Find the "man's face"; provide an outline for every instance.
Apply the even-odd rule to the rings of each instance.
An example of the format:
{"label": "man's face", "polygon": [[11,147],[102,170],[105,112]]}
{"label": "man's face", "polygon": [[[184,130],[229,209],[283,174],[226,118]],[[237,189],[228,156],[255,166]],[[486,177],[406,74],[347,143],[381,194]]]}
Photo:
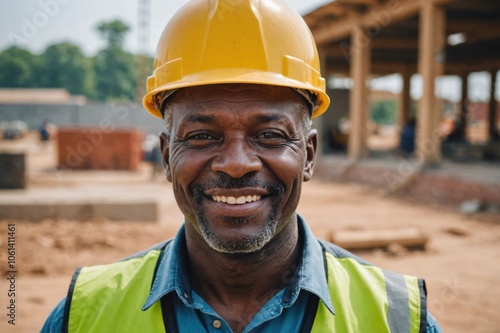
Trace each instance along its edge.
{"label": "man's face", "polygon": [[303,117],[307,110],[301,96],[289,88],[239,84],[241,85],[215,85],[187,88],[178,91],[170,102],[173,109],[170,139],[162,138],[163,154],[167,170],[167,179],[172,182],[177,202],[186,219],[186,232],[196,231],[214,249],[220,252],[234,254],[255,252],[261,249],[279,233],[294,215],[300,196],[302,182],[311,178],[317,139],[315,130],[304,134]]}

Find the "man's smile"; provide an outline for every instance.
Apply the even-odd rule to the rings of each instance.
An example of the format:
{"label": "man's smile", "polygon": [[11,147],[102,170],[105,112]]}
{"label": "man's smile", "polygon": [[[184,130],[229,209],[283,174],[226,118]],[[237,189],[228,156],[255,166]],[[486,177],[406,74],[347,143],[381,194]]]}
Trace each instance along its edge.
{"label": "man's smile", "polygon": [[255,202],[260,200],[262,196],[258,195],[249,195],[245,196],[241,196],[237,197],[231,196],[212,196],[212,199],[217,202],[219,202],[226,203],[230,205],[239,205],[251,202]]}
{"label": "man's smile", "polygon": [[245,187],[243,188],[212,188],[204,191],[204,197],[210,200],[212,208],[217,214],[228,215],[226,214],[239,216],[249,214],[253,215],[257,209],[262,209],[262,205],[266,202],[265,198],[268,198],[271,194],[269,190],[259,187]]}

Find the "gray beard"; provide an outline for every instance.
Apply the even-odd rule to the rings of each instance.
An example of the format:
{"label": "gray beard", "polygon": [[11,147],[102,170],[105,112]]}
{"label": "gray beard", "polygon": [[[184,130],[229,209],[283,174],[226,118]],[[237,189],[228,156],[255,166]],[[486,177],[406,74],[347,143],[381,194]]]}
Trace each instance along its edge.
{"label": "gray beard", "polygon": [[[257,252],[261,249],[274,237],[277,227],[276,213],[273,208],[260,234],[252,237],[247,237],[237,242],[231,242],[213,233],[210,229],[209,224],[202,211],[199,212],[198,219],[201,233],[208,245],[213,249],[219,252],[227,254],[245,254]],[[231,218],[229,223],[236,224],[246,224],[245,218]]]}
{"label": "gray beard", "polygon": [[[257,252],[265,246],[274,236],[278,227],[279,205],[284,193],[284,185],[267,182],[256,182],[251,175],[247,175],[237,179],[226,177],[222,177],[216,181],[210,183],[203,186],[195,186],[190,190],[199,208],[197,215],[197,221],[202,235],[209,246],[216,251],[227,254],[245,254]],[[260,187],[268,189],[273,196],[272,208],[259,235],[245,238],[236,242],[231,242],[213,233],[210,228],[209,223],[204,212],[202,203],[204,198],[203,194],[205,190],[213,187],[222,188]],[[227,217],[225,222],[231,225],[243,225],[248,223],[249,218],[245,217],[239,218],[231,218]]]}

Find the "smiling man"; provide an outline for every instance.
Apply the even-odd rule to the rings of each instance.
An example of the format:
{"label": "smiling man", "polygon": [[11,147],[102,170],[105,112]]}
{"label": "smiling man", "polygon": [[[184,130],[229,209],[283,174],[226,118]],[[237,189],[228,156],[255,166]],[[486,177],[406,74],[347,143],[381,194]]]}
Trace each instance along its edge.
{"label": "smiling man", "polygon": [[293,250],[297,241],[297,234],[295,210],[299,200],[302,181],[310,179],[316,144],[316,132],[308,130],[309,118],[309,109],[301,96],[290,88],[282,87],[269,87],[252,84],[226,84],[186,88],[176,93],[171,99],[168,106],[172,123],[171,130],[161,136],[168,180],[172,182],[177,201],[186,218],[186,232],[188,236],[188,244],[207,252],[211,249],[224,254],[245,254],[259,251],[278,235],[282,246],[292,245]]}
{"label": "smiling man", "polygon": [[176,237],[116,263],[79,269],[75,274],[68,295],[51,314],[41,332],[322,332],[408,332],[440,332],[440,328],[426,309],[425,286],[423,280],[382,270],[333,245],[316,239],[304,219],[296,211],[300,199],[302,183],[311,179],[318,140],[317,132],[311,128],[311,119],[323,113],[329,104],[313,38],[302,18],[280,0],[193,0],[180,10],[168,24],[159,42],[153,74],[148,80],[148,91],[143,104],[149,112],[165,121],[165,130],[160,137],[166,176],[172,184],[176,200],[185,218],[183,226]]}

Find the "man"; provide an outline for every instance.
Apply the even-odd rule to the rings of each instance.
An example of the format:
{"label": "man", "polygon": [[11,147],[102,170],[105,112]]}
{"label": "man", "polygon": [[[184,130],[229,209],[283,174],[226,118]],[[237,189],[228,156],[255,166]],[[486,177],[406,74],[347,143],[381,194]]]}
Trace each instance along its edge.
{"label": "man", "polygon": [[256,332],[441,332],[426,309],[424,283],[416,278],[384,271],[333,245],[314,238],[304,219],[296,213],[303,181],[308,181],[312,175],[318,139],[317,132],[310,128],[310,119],[324,112],[330,103],[320,74],[317,51],[310,32],[300,16],[280,0],[192,0],[175,15],[165,30],[158,45],[153,75],[148,80],[148,92],[143,102],[149,112],[164,119],[166,128],[160,139],[167,180],[171,181],[178,205],[185,216],[185,223],[175,238],[124,260],[107,265],[84,268],[76,272],[67,298],[58,305],[45,324],[42,332]]}

